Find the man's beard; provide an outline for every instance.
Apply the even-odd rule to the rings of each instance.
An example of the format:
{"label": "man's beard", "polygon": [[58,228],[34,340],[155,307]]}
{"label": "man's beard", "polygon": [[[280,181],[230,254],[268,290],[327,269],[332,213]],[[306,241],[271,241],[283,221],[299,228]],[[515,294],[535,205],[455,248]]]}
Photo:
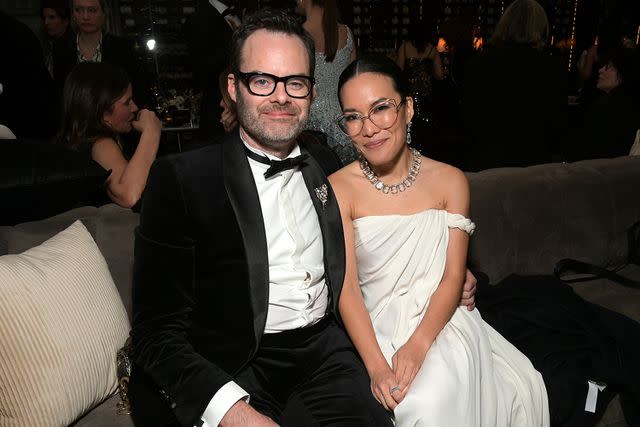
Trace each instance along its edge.
{"label": "man's beard", "polygon": [[[258,107],[247,105],[240,90],[237,90],[237,117],[240,125],[252,140],[261,145],[278,151],[289,144],[299,136],[305,128],[308,116],[308,111],[302,111],[298,105],[291,103],[283,104],[274,104]],[[270,112],[271,111],[279,111],[293,114],[292,120],[283,121],[283,123],[267,123],[261,118],[261,114]]]}

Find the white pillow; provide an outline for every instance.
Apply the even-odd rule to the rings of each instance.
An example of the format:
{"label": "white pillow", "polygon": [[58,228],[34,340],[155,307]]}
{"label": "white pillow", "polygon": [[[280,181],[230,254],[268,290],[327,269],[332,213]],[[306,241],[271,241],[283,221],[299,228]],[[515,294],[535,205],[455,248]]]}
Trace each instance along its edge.
{"label": "white pillow", "polygon": [[116,351],[124,345],[130,328],[126,312],[103,257],[88,231],[79,220],[69,227],[43,243],[20,254],[0,256],[0,427],[27,426],[66,426],[113,394],[117,389]]}

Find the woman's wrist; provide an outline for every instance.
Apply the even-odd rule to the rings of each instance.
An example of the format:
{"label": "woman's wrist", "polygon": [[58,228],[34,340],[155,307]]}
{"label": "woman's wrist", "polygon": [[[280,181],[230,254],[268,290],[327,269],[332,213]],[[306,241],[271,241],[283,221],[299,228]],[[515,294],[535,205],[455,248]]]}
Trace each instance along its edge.
{"label": "woman's wrist", "polygon": [[375,356],[371,360],[364,363],[369,376],[372,376],[376,372],[389,368],[388,364],[381,352],[379,355]]}

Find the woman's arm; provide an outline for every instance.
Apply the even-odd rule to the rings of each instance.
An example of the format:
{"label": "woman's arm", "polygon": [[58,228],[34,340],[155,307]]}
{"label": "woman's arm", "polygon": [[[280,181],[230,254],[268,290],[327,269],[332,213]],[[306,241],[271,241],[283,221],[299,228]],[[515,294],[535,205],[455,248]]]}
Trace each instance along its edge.
{"label": "woman's arm", "polygon": [[344,25],[345,28],[347,33],[348,33],[347,36],[350,36],[352,40],[352,49],[350,57],[350,61],[353,62],[357,57],[357,48],[356,41],[354,37],[352,32],[348,26]]}
{"label": "woman's arm", "polygon": [[[446,256],[445,270],[441,281],[431,298],[430,304],[423,318],[409,339],[395,354],[392,359],[393,367],[403,398],[421,366],[425,357],[436,337],[451,318],[459,303],[466,274],[466,262],[468,242],[468,236],[466,232],[456,229],[450,229],[448,246]],[[468,217],[469,203],[469,195],[468,184],[464,175],[461,171],[452,167],[448,167],[439,180],[445,194],[445,209],[451,213],[458,213]]]}
{"label": "woman's arm", "polygon": [[440,80],[444,79],[444,71],[440,54],[435,46],[432,49],[433,71],[433,75],[435,79]]}
{"label": "woman's arm", "polygon": [[586,51],[585,59],[582,65],[578,67],[578,71],[581,78],[584,81],[588,80],[591,76],[593,69],[594,64],[597,59],[597,46],[592,46]]}
{"label": "woman's arm", "polygon": [[125,159],[121,150],[117,143],[112,138],[101,138],[94,143],[92,149],[92,158],[104,168],[112,171],[107,180],[107,191],[111,199],[120,206],[130,208],[139,200],[145,187],[150,168],[156,156],[160,140],[161,122],[153,112],[145,109],[139,111],[138,120],[133,122],[133,126],[141,132],[140,140],[133,156],[129,161]]}
{"label": "woman's arm", "polygon": [[339,309],[342,320],[349,335],[363,361],[371,380],[372,391],[377,400],[386,408],[393,410],[397,404],[390,392],[391,387],[396,386],[395,377],[382,352],[378,343],[368,311],[364,303],[357,273],[355,249],[355,238],[353,226],[353,217],[350,193],[351,188],[344,182],[347,178],[339,172],[329,178],[339,203],[345,240],[345,250],[346,256],[345,277],[339,301]]}

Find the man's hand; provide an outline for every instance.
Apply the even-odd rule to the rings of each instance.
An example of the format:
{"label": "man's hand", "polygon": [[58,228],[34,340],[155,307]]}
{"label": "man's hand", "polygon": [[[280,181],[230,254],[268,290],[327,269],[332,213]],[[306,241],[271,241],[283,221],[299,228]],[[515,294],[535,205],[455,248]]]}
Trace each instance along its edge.
{"label": "man's hand", "polygon": [[258,412],[243,400],[238,400],[227,412],[220,422],[220,427],[241,427],[245,426],[268,427],[277,427],[278,425],[268,417]]}
{"label": "man's hand", "polygon": [[475,297],[477,280],[467,268],[466,275],[461,300],[459,305],[466,306],[469,311],[472,311],[475,307]]}

